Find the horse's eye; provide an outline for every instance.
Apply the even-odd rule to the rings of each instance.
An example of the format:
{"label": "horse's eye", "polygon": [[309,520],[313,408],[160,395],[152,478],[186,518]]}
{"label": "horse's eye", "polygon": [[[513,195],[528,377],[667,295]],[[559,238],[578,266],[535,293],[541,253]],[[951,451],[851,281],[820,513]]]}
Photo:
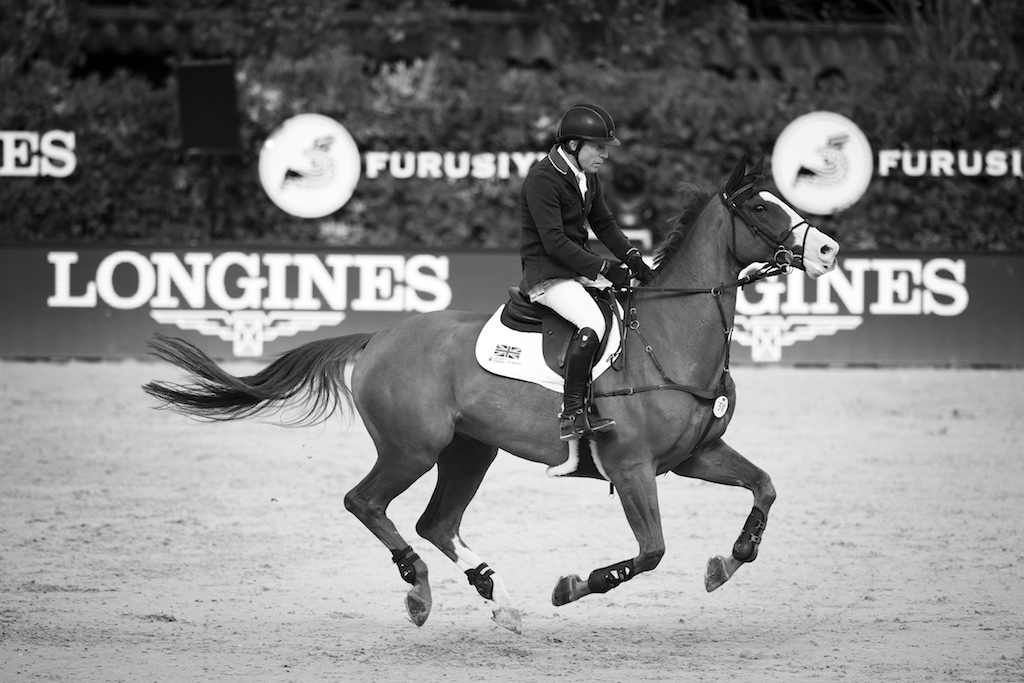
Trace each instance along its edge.
{"label": "horse's eye", "polygon": [[762,212],[766,211],[766,207],[762,204],[758,204],[754,206],[754,211],[759,213]]}

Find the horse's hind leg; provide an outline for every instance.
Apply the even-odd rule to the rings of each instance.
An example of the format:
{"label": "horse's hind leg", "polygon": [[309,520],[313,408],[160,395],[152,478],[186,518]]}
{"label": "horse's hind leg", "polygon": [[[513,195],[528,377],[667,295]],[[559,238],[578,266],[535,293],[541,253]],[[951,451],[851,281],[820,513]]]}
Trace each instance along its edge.
{"label": "horse's hind leg", "polygon": [[756,558],[761,537],[766,526],[769,510],[776,497],[776,492],[769,475],[719,439],[698,451],[672,471],[683,476],[726,485],[746,487],[754,494],[754,504],[741,533],[728,557],[719,556],[709,559],[705,575],[705,586],[709,592],[715,590],[727,581],[743,563],[751,562]]}
{"label": "horse's hind leg", "polygon": [[493,618],[499,624],[517,633],[521,633],[521,613],[514,605],[502,579],[463,542],[460,535],[460,527],[464,512],[478,490],[489,467],[496,457],[497,449],[487,444],[457,436],[442,452],[438,459],[437,483],[431,500],[417,524],[417,533],[431,542],[462,569],[482,597],[493,602]]}
{"label": "horse's hind leg", "polygon": [[412,585],[406,596],[406,606],[409,617],[418,626],[422,626],[428,618],[432,605],[427,566],[399,533],[393,523],[386,515],[386,509],[392,500],[407,489],[433,466],[434,460],[428,457],[385,458],[381,455],[368,475],[345,496],[344,504],[392,553],[392,558],[398,567],[403,580]]}

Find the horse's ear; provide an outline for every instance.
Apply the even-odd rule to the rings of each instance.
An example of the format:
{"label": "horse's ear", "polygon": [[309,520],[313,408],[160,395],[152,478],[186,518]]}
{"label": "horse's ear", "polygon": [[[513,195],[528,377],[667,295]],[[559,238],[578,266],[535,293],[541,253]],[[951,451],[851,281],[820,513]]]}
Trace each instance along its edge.
{"label": "horse's ear", "polygon": [[730,191],[739,186],[741,179],[746,175],[746,155],[743,155],[734,168],[726,185],[726,189]]}
{"label": "horse's ear", "polygon": [[749,175],[758,176],[763,175],[762,168],[763,170],[764,155],[762,154],[760,158],[756,162],[751,169]]}

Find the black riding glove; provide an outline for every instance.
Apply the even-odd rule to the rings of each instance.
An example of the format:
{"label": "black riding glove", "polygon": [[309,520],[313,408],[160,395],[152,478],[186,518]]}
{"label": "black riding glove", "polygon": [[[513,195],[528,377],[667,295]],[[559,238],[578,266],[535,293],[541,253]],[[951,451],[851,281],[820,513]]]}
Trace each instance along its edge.
{"label": "black riding glove", "polygon": [[624,263],[618,262],[606,262],[601,273],[617,288],[623,288],[629,285],[630,279],[630,270]]}
{"label": "black riding glove", "polygon": [[653,276],[653,271],[644,261],[642,255],[637,248],[632,248],[627,252],[625,262],[635,278],[644,284]]}

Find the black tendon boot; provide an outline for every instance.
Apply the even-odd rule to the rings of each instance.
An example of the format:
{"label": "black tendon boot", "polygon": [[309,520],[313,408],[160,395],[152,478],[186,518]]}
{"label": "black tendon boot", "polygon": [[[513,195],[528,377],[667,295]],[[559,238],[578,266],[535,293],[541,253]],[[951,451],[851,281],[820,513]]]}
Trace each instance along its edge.
{"label": "black tendon boot", "polygon": [[593,329],[586,327],[579,330],[570,342],[565,361],[565,386],[562,412],[559,416],[560,420],[560,440],[570,441],[593,437],[595,432],[609,431],[614,425],[614,421],[591,415],[587,407],[588,382],[596,352],[600,341]]}

